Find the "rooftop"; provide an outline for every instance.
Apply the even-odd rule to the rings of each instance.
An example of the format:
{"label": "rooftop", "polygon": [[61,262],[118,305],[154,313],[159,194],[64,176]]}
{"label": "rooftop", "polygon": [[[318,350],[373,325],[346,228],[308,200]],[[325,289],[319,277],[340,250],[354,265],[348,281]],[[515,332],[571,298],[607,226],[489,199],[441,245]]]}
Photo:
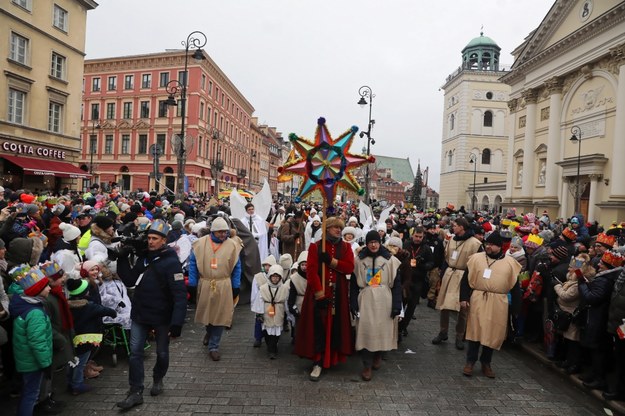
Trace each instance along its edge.
{"label": "rooftop", "polygon": [[375,160],[376,169],[390,169],[392,172],[392,178],[401,182],[414,182],[414,173],[410,163],[409,158],[399,158],[379,155],[375,155]]}

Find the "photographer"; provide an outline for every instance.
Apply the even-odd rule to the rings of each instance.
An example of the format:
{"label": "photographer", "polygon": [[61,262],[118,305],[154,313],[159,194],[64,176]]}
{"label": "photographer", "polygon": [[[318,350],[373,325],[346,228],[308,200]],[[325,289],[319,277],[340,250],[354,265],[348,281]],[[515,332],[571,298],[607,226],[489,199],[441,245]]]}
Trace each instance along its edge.
{"label": "photographer", "polygon": [[155,220],[147,232],[147,252],[140,252],[135,266],[131,267],[128,257],[134,249],[126,245],[121,247],[118,254],[118,273],[127,287],[135,286],[135,292],[132,300],[129,375],[130,390],[126,399],[116,404],[119,408],[128,409],[143,403],[144,373],[144,347],[149,331],[154,328],[157,346],[157,356],[153,374],[153,383],[150,393],[153,397],[163,392],[163,379],[169,366],[169,337],[175,338],[180,336],[186,313],[186,290],[181,266],[175,251],[165,244],[170,227],[163,220]]}

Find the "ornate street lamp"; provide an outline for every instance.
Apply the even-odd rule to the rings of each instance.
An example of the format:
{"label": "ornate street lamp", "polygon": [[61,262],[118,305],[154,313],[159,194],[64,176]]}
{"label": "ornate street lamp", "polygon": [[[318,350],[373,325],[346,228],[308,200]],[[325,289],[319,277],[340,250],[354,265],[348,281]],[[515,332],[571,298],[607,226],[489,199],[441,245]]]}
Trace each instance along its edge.
{"label": "ornate street lamp", "polygon": [[477,155],[471,153],[469,163],[473,165],[473,187],[472,196],[471,207],[471,211],[475,211],[476,193],[476,179],[477,159]]}
{"label": "ornate street lamp", "polygon": [[[375,140],[371,136],[371,132],[372,128],[376,121],[372,119],[372,101],[375,96],[372,92],[371,88],[367,86],[362,86],[359,89],[360,100],[359,98],[358,104],[362,107],[369,105],[368,128],[366,132],[362,131],[360,134],[361,138],[367,135],[367,142],[366,155],[369,156],[370,154],[370,146],[375,144]],[[368,205],[370,203],[369,188],[369,164],[366,164],[365,179],[365,201]],[[367,102],[367,96],[369,100]]]}
{"label": "ornate street lamp", "polygon": [[198,62],[205,59],[202,49],[207,43],[207,39],[206,35],[199,31],[194,31],[187,37],[186,41],[181,42],[185,50],[183,80],[171,80],[166,86],[166,90],[169,95],[165,105],[177,106],[176,95],[180,95],[181,113],[181,121],[180,134],[175,147],[177,159],[177,167],[176,194],[179,199],[183,199],[184,195],[184,190],[185,166],[187,154],[185,132],[186,102],[187,98],[188,76],[188,66],[189,48],[195,48],[193,58]]}
{"label": "ornate street lamp", "polygon": [[579,213],[581,200],[581,194],[582,192],[580,186],[580,177],[581,155],[582,129],[578,126],[574,125],[571,129],[572,135],[570,139],[573,143],[578,142],[577,172],[575,192],[575,209],[574,214]]}
{"label": "ornate street lamp", "polygon": [[91,135],[89,138],[90,163],[89,165],[90,181],[90,188],[94,182],[94,170],[96,170],[98,166],[94,165],[93,158],[95,152],[97,148],[97,140],[96,131],[101,129],[100,121],[92,116],[92,126]]}

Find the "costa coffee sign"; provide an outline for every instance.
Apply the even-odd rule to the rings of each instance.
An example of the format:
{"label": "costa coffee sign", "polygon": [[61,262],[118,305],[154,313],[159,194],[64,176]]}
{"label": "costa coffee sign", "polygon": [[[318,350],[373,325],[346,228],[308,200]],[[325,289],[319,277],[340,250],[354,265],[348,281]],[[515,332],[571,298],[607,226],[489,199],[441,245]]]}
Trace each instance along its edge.
{"label": "costa coffee sign", "polygon": [[43,147],[20,144],[14,142],[6,141],[2,143],[2,151],[9,153],[14,153],[22,155],[37,155],[37,156],[63,160],[66,156],[66,152],[60,150]]}

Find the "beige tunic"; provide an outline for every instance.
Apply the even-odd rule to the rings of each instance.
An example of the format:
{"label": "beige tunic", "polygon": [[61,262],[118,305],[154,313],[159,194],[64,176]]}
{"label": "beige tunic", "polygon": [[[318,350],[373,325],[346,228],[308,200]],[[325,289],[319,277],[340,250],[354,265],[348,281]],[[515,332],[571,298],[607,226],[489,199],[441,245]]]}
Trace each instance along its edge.
{"label": "beige tunic", "polygon": [[297,293],[297,297],[295,303],[299,311],[301,311],[305,293],[307,285],[307,280],[301,276],[297,273],[294,273],[291,277],[291,283],[293,287],[295,287]]}
{"label": "beige tunic", "polygon": [[471,237],[466,240],[458,241],[452,239],[446,240],[445,247],[445,259],[448,265],[442,278],[440,291],[437,300],[436,309],[441,310],[449,310],[460,311],[460,283],[465,270],[466,270],[469,257],[477,252],[481,246],[481,242],[474,237]]}
{"label": "beige tunic", "polygon": [[[231,274],[238,260],[241,247],[235,240],[228,238],[221,244],[211,244],[210,234],[194,242],[193,251],[196,258],[199,275],[197,291],[197,307],[195,317],[195,322],[205,325],[224,326],[231,326],[234,310],[231,281]],[[211,261],[214,257],[218,263],[215,269],[211,268]]]}
{"label": "beige tunic", "polygon": [[[278,287],[272,287],[267,283],[260,288],[260,296],[264,304],[264,318],[263,329],[276,327],[281,329],[284,323],[285,309],[286,302],[289,294],[289,288],[283,284]],[[269,312],[272,305],[272,292],[273,294],[273,299],[274,313],[272,317]]]}
{"label": "beige tunic", "polygon": [[389,351],[397,348],[397,318],[391,318],[392,300],[392,289],[394,281],[401,263],[396,257],[392,256],[388,260],[380,256],[375,259],[375,268],[381,270],[379,286],[371,286],[367,284],[367,270],[372,268],[374,260],[370,257],[361,258],[357,257],[355,263],[354,274],[357,284],[361,289],[358,296],[359,317],[356,321],[356,339],[355,350],[366,349],[370,351]]}
{"label": "beige tunic", "polygon": [[[499,350],[506,336],[508,319],[508,294],[517,281],[517,276],[521,269],[521,265],[510,256],[505,256],[501,259],[495,260],[488,258],[485,253],[476,253],[468,260],[469,284],[473,290],[470,300],[470,305],[467,324],[466,340],[477,341],[482,345]],[[490,277],[485,273],[486,268],[490,270]]]}

